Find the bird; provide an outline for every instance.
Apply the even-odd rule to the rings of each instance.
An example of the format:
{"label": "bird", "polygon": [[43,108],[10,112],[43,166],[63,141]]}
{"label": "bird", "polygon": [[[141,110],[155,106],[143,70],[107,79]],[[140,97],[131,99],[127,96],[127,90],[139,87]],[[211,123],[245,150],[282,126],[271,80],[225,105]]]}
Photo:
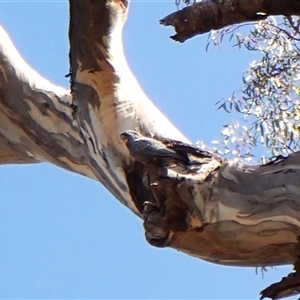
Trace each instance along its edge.
{"label": "bird", "polygon": [[121,133],[120,137],[125,143],[131,155],[140,162],[146,165],[154,165],[164,167],[170,167],[179,166],[186,169],[189,164],[189,160],[187,156],[183,154],[179,154],[175,151],[169,148],[162,142],[153,138],[149,138],[144,136],[138,132],[132,130],[128,130]]}

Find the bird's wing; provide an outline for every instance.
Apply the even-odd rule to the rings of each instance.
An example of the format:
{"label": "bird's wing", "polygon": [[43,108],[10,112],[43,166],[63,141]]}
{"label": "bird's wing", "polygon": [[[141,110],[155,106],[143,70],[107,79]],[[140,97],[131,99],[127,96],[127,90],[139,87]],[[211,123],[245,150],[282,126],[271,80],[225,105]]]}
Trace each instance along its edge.
{"label": "bird's wing", "polygon": [[167,148],[164,144],[158,141],[150,139],[139,139],[134,142],[134,152],[138,155],[146,155],[159,157],[164,158],[162,157],[169,158],[173,158],[182,162],[187,163],[189,163],[183,157],[172,150]]}

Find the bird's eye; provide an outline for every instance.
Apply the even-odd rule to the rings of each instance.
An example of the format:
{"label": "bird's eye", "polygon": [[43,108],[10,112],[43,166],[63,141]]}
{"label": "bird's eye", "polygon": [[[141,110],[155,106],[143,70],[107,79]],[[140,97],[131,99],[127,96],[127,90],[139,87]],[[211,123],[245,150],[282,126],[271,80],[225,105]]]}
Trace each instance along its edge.
{"label": "bird's eye", "polygon": [[122,140],[126,142],[128,139],[127,135],[123,133],[120,135],[120,136]]}

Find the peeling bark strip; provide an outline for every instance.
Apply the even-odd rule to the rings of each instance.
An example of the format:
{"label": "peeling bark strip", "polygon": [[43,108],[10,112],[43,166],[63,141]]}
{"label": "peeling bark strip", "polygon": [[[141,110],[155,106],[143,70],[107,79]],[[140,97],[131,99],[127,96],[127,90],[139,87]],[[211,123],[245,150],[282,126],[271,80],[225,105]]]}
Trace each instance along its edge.
{"label": "peeling bark strip", "polygon": [[[122,203],[144,220],[145,235],[148,242],[157,247],[170,247],[214,263],[238,266],[262,266],[295,264],[295,272],[262,292],[262,297],[280,298],[298,292],[299,267],[300,205],[300,151],[286,158],[280,157],[271,163],[260,166],[248,166],[227,161],[194,146],[164,117],[142,91],[127,65],[122,46],[122,29],[126,18],[127,2],[118,0],[84,1],[70,0],[70,42],[71,92],[50,83],[29,67],[19,55],[4,30],[0,29],[0,163],[28,163],[45,161],[98,180]],[[208,17],[199,21],[203,32],[218,24],[229,25],[229,20],[236,22],[260,17],[259,12],[278,14],[299,12],[300,2],[295,0],[285,1],[239,1],[217,0],[213,2],[201,2],[186,9],[181,20],[176,14],[163,21],[168,25],[178,23],[182,41],[194,34],[199,33],[199,26],[191,26],[188,16],[197,16],[197,7],[202,7]],[[137,144],[125,144],[133,130],[137,133]]]}
{"label": "peeling bark strip", "polygon": [[300,2],[297,0],[262,0],[258,1],[254,0],[204,0],[191,5],[171,14],[160,20],[160,24],[167,26],[173,26],[177,34],[170,37],[176,41],[183,42],[197,35],[205,33],[211,30],[216,30],[230,25],[247,22],[261,20],[266,18],[271,15],[300,15]]}

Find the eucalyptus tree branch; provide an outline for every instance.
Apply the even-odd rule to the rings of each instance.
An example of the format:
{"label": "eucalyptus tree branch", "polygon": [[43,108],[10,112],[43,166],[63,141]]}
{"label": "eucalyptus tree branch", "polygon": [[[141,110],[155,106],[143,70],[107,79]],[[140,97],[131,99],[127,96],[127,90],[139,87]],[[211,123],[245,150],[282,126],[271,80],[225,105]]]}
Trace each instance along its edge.
{"label": "eucalyptus tree branch", "polygon": [[91,172],[80,168],[80,161],[83,160],[85,148],[84,142],[79,133],[77,123],[74,119],[73,115],[72,98],[69,91],[54,85],[42,77],[29,66],[26,63],[21,57],[17,51],[3,28],[0,28],[0,66],[1,70],[0,77],[0,155],[1,163],[22,163],[47,161],[57,165],[89,176]]}
{"label": "eucalyptus tree branch", "polygon": [[300,3],[296,0],[280,0],[276,1],[268,0],[263,0],[259,1],[253,0],[204,0],[193,4],[169,15],[160,20],[160,24],[167,26],[173,26],[176,32],[171,38],[176,41],[183,42],[197,35],[205,33],[214,30],[220,29],[227,26],[240,23],[262,20],[271,15],[284,15],[288,16],[293,15],[300,15]]}
{"label": "eucalyptus tree branch", "polygon": [[[295,153],[286,158],[281,157],[269,164],[260,166],[249,166],[224,160],[191,144],[158,110],[143,92],[129,69],[123,53],[122,40],[122,29],[126,19],[127,1],[116,0],[96,1],[88,0],[82,1],[70,0],[70,62],[71,92],[50,83],[35,72],[22,59],[2,29],[0,35],[0,163],[12,163],[49,162],[99,181],[120,201],[143,219],[146,238],[151,245],[159,247],[170,247],[215,263],[239,266],[264,266],[296,263],[299,254],[300,216],[300,190],[299,186],[300,154]],[[138,132],[135,148],[119,135],[129,130]],[[287,295],[285,284],[279,284],[277,295]]]}
{"label": "eucalyptus tree branch", "polygon": [[127,150],[120,138],[120,133],[129,129],[135,129],[149,135],[153,134],[172,137],[181,140],[188,141],[161,113],[144,94],[130,70],[123,53],[122,40],[122,30],[126,17],[127,4],[120,1],[75,1],[70,1],[70,38],[71,92],[53,85],[30,68],[19,55],[6,33],[2,29],[0,37],[1,90],[0,99],[1,110],[0,142],[0,157],[2,163],[20,163],[46,161],[67,169],[100,181],[123,203],[136,213],[140,214],[131,199],[124,173],[124,169],[131,159]]}

